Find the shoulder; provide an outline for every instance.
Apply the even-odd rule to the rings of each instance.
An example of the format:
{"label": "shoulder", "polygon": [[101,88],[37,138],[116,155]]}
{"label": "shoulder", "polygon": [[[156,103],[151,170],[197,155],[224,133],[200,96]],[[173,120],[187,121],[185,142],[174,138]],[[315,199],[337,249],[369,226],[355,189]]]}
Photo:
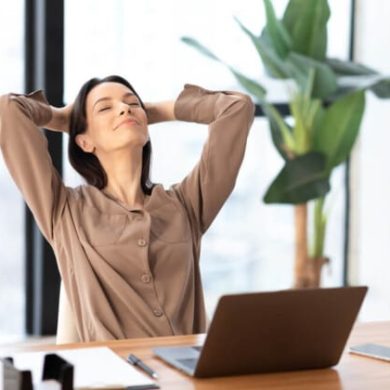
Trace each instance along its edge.
{"label": "shoulder", "polygon": [[88,184],[83,184],[76,187],[71,188],[67,186],[68,196],[68,200],[70,204],[79,208],[84,208],[84,206],[90,206],[96,209],[103,209],[107,206],[104,204],[106,200],[102,191],[95,187]]}

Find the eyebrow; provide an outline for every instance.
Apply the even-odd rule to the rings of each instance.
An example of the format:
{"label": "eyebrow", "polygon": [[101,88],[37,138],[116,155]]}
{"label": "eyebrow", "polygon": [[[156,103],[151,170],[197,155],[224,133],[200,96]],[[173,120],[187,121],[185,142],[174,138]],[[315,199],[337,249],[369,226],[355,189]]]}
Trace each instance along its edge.
{"label": "eyebrow", "polygon": [[[100,98],[94,103],[93,108],[93,110],[95,106],[100,102],[108,100],[109,100],[113,99],[109,97],[103,97],[101,98]],[[136,96],[136,95],[130,92],[125,93],[122,97],[123,98],[127,97]]]}

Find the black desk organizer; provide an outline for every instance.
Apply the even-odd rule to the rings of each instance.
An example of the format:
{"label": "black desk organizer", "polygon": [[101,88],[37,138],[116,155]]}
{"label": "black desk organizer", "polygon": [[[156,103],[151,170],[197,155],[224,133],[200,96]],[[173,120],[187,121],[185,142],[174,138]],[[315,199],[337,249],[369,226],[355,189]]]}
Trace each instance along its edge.
{"label": "black desk organizer", "polygon": [[[42,381],[49,380],[55,380],[61,384],[61,390],[73,390],[73,380],[74,370],[72,365],[62,358],[55,354],[46,354],[44,360],[44,364],[42,376]],[[6,390],[33,390],[32,375],[30,370],[19,370],[13,366],[13,358],[4,358],[0,360],[3,365],[3,378],[0,378],[3,382],[3,388]]]}

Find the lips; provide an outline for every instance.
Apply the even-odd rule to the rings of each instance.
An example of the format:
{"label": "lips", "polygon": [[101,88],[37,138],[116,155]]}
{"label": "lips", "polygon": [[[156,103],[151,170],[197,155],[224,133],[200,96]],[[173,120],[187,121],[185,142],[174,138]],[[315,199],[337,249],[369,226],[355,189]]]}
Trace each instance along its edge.
{"label": "lips", "polygon": [[115,130],[121,126],[125,124],[139,124],[137,120],[130,118],[128,118],[124,120],[117,125],[114,129]]}

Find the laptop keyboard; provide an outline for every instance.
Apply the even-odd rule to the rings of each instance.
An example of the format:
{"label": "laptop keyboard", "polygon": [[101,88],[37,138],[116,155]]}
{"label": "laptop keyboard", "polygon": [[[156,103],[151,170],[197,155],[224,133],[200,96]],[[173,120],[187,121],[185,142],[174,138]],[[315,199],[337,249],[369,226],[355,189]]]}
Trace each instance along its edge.
{"label": "laptop keyboard", "polygon": [[[194,358],[177,359],[178,363],[179,362],[186,367],[192,370],[195,370],[198,360],[198,357]],[[190,348],[200,352],[202,350],[202,346],[193,346]]]}

